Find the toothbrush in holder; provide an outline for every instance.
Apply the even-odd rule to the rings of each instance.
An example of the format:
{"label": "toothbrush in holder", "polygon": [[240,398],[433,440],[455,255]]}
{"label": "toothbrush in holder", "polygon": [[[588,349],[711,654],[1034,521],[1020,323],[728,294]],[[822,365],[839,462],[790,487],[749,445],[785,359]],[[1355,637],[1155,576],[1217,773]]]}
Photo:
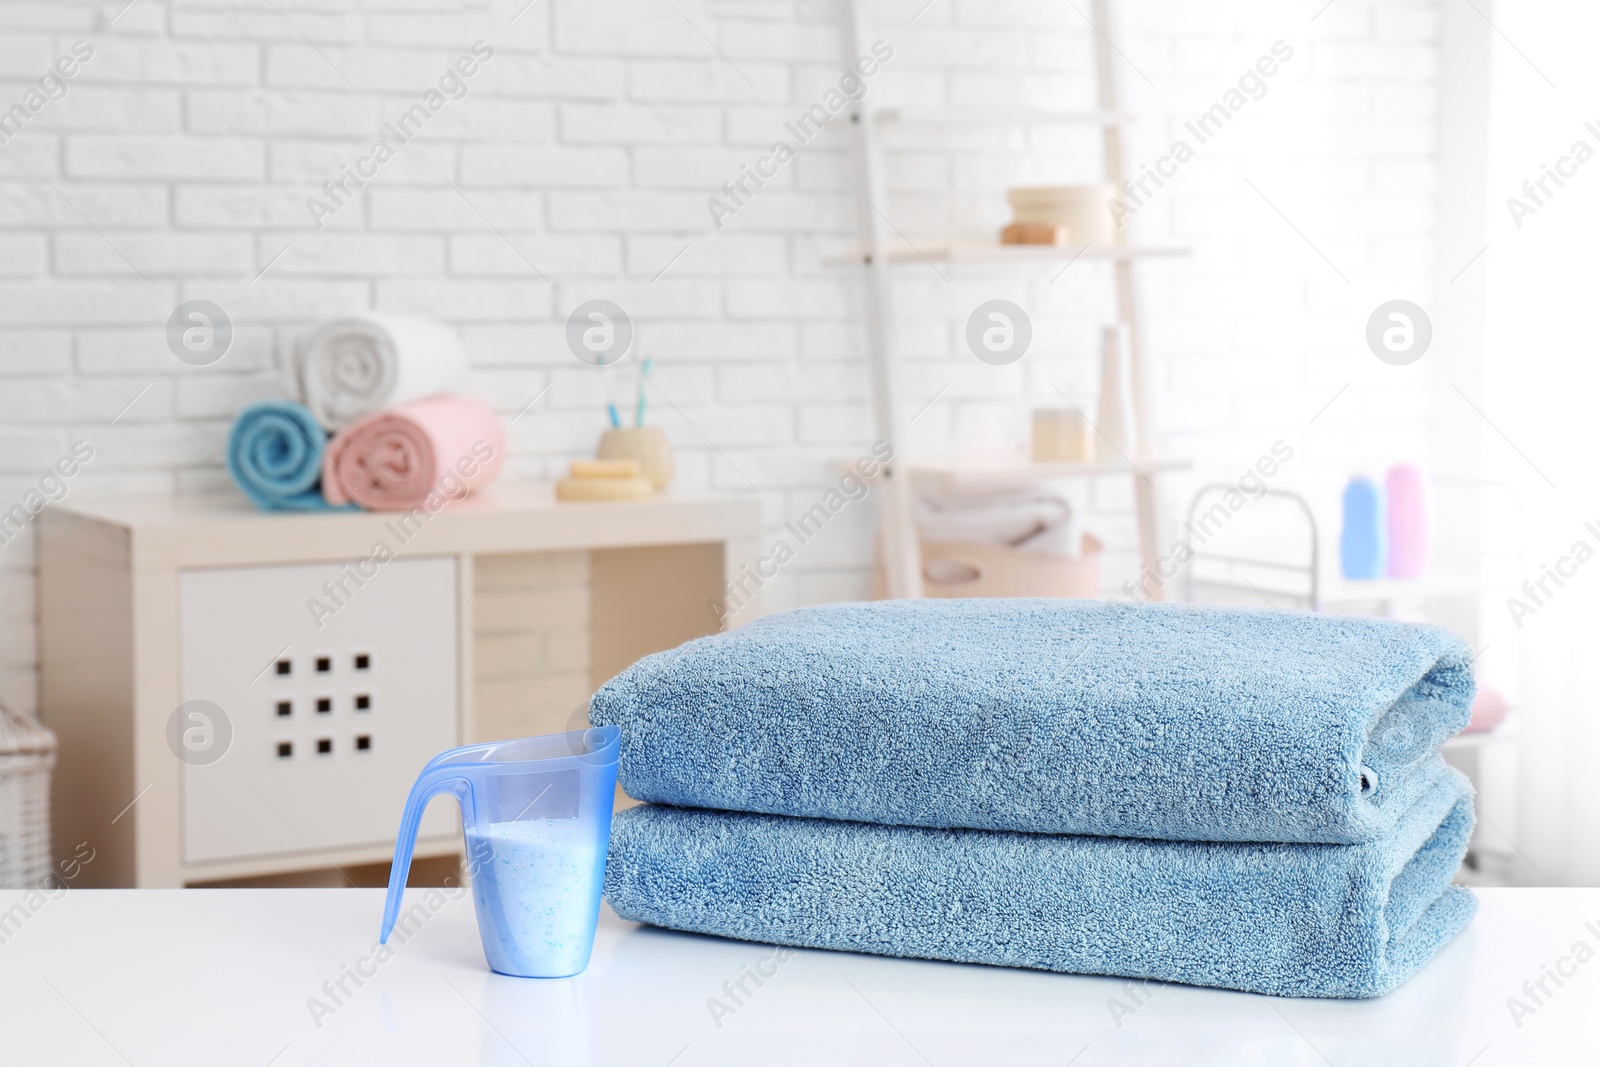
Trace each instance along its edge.
{"label": "toothbrush in holder", "polygon": [[634,427],[643,428],[646,405],[646,387],[648,379],[653,369],[653,359],[646,358],[641,364],[638,380]]}

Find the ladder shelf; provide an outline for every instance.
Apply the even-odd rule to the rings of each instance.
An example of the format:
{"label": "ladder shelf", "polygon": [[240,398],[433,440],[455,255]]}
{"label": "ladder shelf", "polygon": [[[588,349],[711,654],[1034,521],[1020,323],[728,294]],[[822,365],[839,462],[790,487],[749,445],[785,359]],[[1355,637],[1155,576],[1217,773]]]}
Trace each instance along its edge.
{"label": "ladder shelf", "polygon": [[[894,446],[904,478],[893,467],[884,472],[880,522],[886,593],[893,599],[922,596],[921,550],[913,503],[913,483],[940,482],[989,486],[1034,482],[1049,477],[1120,475],[1132,478],[1141,568],[1149,575],[1158,575],[1158,498],[1154,475],[1188,466],[1180,460],[1062,464],[1014,463],[991,468],[945,466],[905,454],[895,387],[892,268],[907,263],[994,264],[1013,267],[1088,259],[1110,262],[1114,277],[1116,320],[1126,328],[1132,435],[1128,454],[1142,457],[1156,445],[1148,404],[1134,263],[1143,260],[1187,255],[1187,249],[1137,245],[1064,246],[1002,245],[992,241],[937,239],[921,244],[891,238],[891,227],[880,206],[888,204],[888,188],[880,130],[889,124],[1012,125],[1078,124],[1099,127],[1102,144],[1104,183],[1121,188],[1126,172],[1123,129],[1130,116],[1121,109],[1110,0],[1091,0],[1090,9],[1096,92],[1092,107],[1085,109],[1019,108],[975,109],[879,106],[865,100],[851,116],[860,175],[862,241],[831,263],[861,268],[876,437]],[[870,0],[847,0],[843,39],[847,64],[866,52],[875,38],[866,10]],[[1163,593],[1156,577],[1156,597]]]}

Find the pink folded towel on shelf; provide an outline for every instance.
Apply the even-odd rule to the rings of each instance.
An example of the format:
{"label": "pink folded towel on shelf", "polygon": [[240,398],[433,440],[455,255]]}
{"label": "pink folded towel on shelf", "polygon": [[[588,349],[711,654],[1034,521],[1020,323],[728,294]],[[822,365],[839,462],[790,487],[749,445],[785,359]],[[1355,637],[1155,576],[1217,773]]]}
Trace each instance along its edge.
{"label": "pink folded towel on shelf", "polygon": [[326,446],[322,480],[324,497],[333,505],[353,502],[370,511],[400,511],[423,507],[434,510],[491,482],[503,466],[505,443],[503,427],[491,409],[480,402],[451,396],[439,396],[403,403],[359,419],[340,430]]}

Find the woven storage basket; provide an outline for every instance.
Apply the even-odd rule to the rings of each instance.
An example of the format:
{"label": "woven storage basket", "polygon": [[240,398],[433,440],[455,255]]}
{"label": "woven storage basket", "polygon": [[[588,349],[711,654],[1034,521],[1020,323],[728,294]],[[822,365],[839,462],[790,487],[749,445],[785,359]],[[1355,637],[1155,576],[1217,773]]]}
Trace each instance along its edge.
{"label": "woven storage basket", "polygon": [[49,823],[50,773],[55,763],[57,742],[54,734],[45,727],[17,715],[0,704],[0,887],[24,888],[41,886],[51,872]]}
{"label": "woven storage basket", "polygon": [[1099,586],[1101,543],[1091,535],[1084,535],[1082,554],[1074,557],[1027,551],[1003,545],[974,542],[922,542],[925,596],[939,598],[982,597],[1049,597],[1092,598],[1100,596]]}

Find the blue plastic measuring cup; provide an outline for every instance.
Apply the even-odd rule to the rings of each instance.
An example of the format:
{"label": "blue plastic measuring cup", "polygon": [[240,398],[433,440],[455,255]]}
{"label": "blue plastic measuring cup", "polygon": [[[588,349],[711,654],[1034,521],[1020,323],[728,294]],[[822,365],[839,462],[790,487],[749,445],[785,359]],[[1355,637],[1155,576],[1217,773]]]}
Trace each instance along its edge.
{"label": "blue plastic measuring cup", "polygon": [[446,751],[426,764],[407,798],[393,861],[380,940],[386,942],[398,919],[420,818],[429,800],[440,792],[455,796],[461,807],[472,891],[485,955],[493,971],[521,977],[567,977],[587,967],[596,930],[611,825],[620,729],[609,726],[568,733],[469,746]]}

